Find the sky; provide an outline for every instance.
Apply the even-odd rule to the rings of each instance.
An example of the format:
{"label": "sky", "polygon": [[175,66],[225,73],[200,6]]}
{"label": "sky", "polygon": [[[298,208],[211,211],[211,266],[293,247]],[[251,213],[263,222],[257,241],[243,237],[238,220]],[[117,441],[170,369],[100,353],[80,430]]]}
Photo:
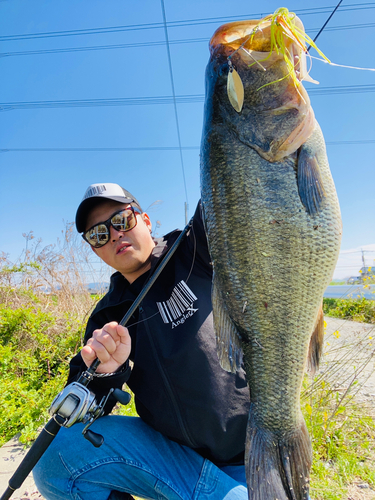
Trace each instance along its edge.
{"label": "sky", "polygon": [[[25,235],[31,233],[45,245],[56,243],[67,223],[74,222],[76,209],[87,187],[92,183],[115,182],[132,192],[149,213],[157,236],[185,226],[185,202],[190,218],[200,197],[199,152],[203,119],[204,93],[204,74],[209,55],[208,42],[215,30],[225,22],[244,19],[258,19],[284,6],[300,17],[310,37],[315,37],[337,4],[336,0],[294,0],[289,4],[268,0],[260,2],[245,2],[217,0],[144,0],[137,2],[126,0],[0,0],[0,217],[2,232],[0,250],[15,262],[27,245]],[[314,111],[325,136],[328,156],[342,211],[343,231],[341,251],[334,278],[338,279],[358,274],[364,256],[366,265],[373,265],[375,256],[375,72],[329,65],[314,59],[311,75],[320,85],[306,84]],[[360,68],[375,68],[373,43],[375,26],[375,2],[343,1],[316,42],[332,63]],[[170,66],[165,36],[169,39]],[[167,34],[163,22],[163,6],[167,25]],[[173,88],[175,92],[177,115],[173,103]],[[311,56],[320,57],[312,49]]]}

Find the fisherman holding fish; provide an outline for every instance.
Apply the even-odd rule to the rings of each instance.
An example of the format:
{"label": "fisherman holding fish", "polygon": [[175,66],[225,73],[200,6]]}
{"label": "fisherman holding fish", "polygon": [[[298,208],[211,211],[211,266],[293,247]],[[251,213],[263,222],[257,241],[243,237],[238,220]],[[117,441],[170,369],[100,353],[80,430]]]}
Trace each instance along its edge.
{"label": "fisherman holding fish", "polygon": [[[211,298],[212,272],[200,203],[196,210],[191,228],[144,299],[138,311],[128,323],[128,329],[117,324],[122,318],[181,231],[174,231],[159,239],[152,238],[150,220],[134,196],[117,184],[103,183],[89,186],[77,211],[76,226],[93,250],[103,261],[118,271],[112,275],[109,291],[97,305],[88,322],[85,337],[85,347],[71,361],[68,383],[74,382],[96,357],[102,362],[88,388],[94,392],[98,402],[112,387],[119,388],[126,382],[134,394],[138,417],[108,415],[97,420],[91,428],[104,436],[104,444],[98,449],[82,437],[82,424],[76,424],[68,429],[62,428],[34,470],[35,481],[40,492],[47,500],[78,499],[86,500],[125,499],[131,494],[143,498],[193,499],[198,498],[247,500],[247,493],[244,464],[245,433],[249,409],[249,393],[243,369],[234,374],[222,370],[216,351],[216,340],[213,326]],[[116,401],[110,398],[106,406],[106,414],[110,413]]]}
{"label": "fisherman holding fish", "polygon": [[[206,97],[201,152],[201,182],[202,204],[198,204],[190,230],[126,327],[117,325],[180,233],[173,232],[156,241],[151,235],[151,221],[134,196],[116,184],[96,184],[89,187],[77,211],[76,226],[96,254],[116,270],[107,295],[99,302],[88,322],[83,350],[71,360],[69,382],[74,381],[97,357],[101,363],[89,387],[99,400],[111,388],[127,383],[134,393],[139,418],[107,415],[97,420],[92,427],[106,438],[102,447],[95,449],[81,437],[81,425],[61,430],[34,471],[37,485],[48,500],[125,498],[128,493],[143,498],[235,500],[308,500],[312,447],[300,406],[300,395],[305,368],[316,369],[322,351],[323,335],[322,297],[337,262],[342,231],[339,205],[326,154],[324,140],[301,80],[311,80],[306,69],[306,35],[300,19],[283,8],[259,21],[239,21],[221,26],[210,40],[210,58],[206,72]],[[116,402],[109,399],[105,409],[108,415]]]}

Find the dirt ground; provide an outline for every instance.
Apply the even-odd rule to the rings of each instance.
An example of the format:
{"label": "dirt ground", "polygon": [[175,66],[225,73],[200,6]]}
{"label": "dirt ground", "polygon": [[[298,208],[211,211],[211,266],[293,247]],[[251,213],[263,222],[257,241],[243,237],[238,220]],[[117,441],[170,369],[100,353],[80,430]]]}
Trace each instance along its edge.
{"label": "dirt ground", "polygon": [[360,323],[339,319],[326,317],[325,353],[321,367],[322,370],[328,370],[331,374],[331,382],[340,392],[344,394],[350,384],[356,381],[349,394],[354,396],[357,402],[369,409],[370,415],[375,416],[375,325]]}
{"label": "dirt ground", "polygon": [[366,484],[361,482],[359,482],[349,486],[348,491],[348,495],[345,500],[374,500],[375,498],[375,494],[374,490],[370,489],[369,485]]}

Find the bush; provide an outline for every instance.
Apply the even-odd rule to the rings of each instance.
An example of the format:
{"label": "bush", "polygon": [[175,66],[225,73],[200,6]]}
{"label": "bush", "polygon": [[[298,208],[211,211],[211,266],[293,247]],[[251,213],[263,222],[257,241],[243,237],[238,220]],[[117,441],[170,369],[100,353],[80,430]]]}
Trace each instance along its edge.
{"label": "bush", "polygon": [[21,431],[21,441],[26,442],[35,438],[38,427],[44,423],[48,417],[47,411],[53,399],[63,387],[67,377],[69,360],[79,348],[83,331],[80,320],[68,316],[55,318],[53,313],[43,311],[40,306],[36,307],[17,308],[13,310],[0,305],[0,445],[7,441],[17,433]]}
{"label": "bush", "polygon": [[323,298],[323,311],[325,315],[345,319],[350,319],[356,321],[370,323],[375,323],[375,301],[366,299],[362,297],[357,299],[345,299]]}
{"label": "bush", "polygon": [[71,224],[67,228],[62,242],[56,246],[50,246],[40,249],[40,240],[35,240],[31,233],[26,236],[26,249],[17,263],[10,262],[4,254],[0,255],[0,445],[20,432],[22,442],[28,442],[36,437],[38,428],[48,420],[48,409],[52,401],[66,383],[69,359],[80,349],[86,320],[99,298],[90,295],[85,284],[85,278],[89,265],[87,249],[77,240]]}

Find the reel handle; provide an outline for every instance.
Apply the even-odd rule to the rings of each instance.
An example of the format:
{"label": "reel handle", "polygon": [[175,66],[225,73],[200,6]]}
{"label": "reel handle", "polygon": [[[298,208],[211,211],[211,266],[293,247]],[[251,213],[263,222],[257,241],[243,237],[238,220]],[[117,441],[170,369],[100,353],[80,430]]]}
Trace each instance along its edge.
{"label": "reel handle", "polygon": [[84,438],[88,440],[94,447],[98,448],[102,445],[104,441],[104,437],[102,435],[90,430],[90,429],[85,430],[83,433]]}
{"label": "reel handle", "polygon": [[127,405],[130,401],[131,399],[131,395],[128,393],[120,389],[115,388],[113,392],[113,395],[119,403],[123,405]]}

